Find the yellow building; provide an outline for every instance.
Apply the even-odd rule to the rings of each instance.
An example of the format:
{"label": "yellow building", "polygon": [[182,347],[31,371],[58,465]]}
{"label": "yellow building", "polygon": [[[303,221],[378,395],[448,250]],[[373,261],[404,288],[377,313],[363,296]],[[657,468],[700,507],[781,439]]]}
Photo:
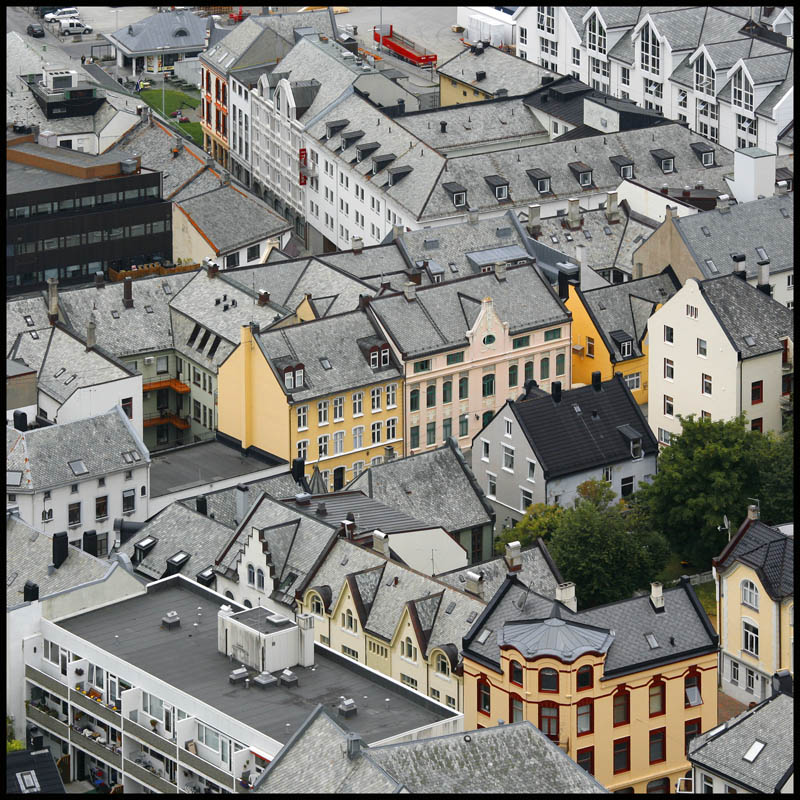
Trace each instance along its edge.
{"label": "yellow building", "polygon": [[584,291],[573,285],[569,285],[569,295],[565,305],[572,314],[572,374],[573,386],[591,383],[591,372],[600,371],[602,380],[610,380],[617,371],[622,374],[637,403],[643,404],[648,402],[648,358],[647,323],[650,316],[681,287],[670,266],[657,275]]}
{"label": "yellow building", "polygon": [[524,720],[534,723],[610,791],[670,792],[690,768],[685,754],[690,738],[717,725],[717,635],[687,579],[676,588],[662,592],[660,584],[652,584],[651,596],[642,596],[575,613],[566,591],[571,585],[559,585],[560,603],[529,591],[516,577],[510,574],[463,640],[463,671],[465,706],[464,730]]}
{"label": "yellow building", "polygon": [[750,506],[747,518],[717,559],[712,561],[717,587],[717,603],[720,644],[719,662],[720,686],[723,692],[747,704],[763,700],[771,695],[771,676],[783,668],[793,674],[793,538],[777,528],[768,526],[759,520],[757,507]]}
{"label": "yellow building", "polygon": [[[258,333],[257,327],[242,326],[240,343],[218,369],[218,429],[220,437],[246,450],[289,461],[304,458],[308,476],[316,464],[328,488],[339,489],[371,464],[380,462],[389,446],[397,456],[403,456],[403,396],[402,373],[387,342],[362,310]],[[299,318],[306,316],[302,303],[296,312]]]}

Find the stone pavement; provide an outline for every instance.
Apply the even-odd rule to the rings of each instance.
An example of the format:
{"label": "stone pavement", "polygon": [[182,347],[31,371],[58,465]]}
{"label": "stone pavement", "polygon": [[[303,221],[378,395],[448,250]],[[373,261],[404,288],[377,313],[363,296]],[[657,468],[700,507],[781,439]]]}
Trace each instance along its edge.
{"label": "stone pavement", "polygon": [[733,698],[718,690],[718,716],[717,723],[721,724],[726,721],[746,710],[747,706]]}

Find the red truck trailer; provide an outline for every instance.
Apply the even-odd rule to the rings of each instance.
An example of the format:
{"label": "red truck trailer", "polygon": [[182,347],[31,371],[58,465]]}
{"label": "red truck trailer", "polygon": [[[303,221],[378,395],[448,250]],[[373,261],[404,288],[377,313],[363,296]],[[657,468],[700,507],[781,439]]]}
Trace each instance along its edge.
{"label": "red truck trailer", "polygon": [[409,39],[394,31],[392,25],[377,25],[374,30],[374,40],[401,58],[418,66],[437,65],[437,55],[429,52]]}

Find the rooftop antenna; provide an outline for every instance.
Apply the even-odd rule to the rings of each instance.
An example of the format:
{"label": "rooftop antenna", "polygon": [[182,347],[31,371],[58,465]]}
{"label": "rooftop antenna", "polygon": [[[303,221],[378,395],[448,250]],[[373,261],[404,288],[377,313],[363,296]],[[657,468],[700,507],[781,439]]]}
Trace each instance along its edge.
{"label": "rooftop antenna", "polygon": [[717,526],[717,530],[721,532],[721,531],[726,530],[728,533],[728,541],[730,541],[730,525],[727,516],[723,513],[723,525]]}

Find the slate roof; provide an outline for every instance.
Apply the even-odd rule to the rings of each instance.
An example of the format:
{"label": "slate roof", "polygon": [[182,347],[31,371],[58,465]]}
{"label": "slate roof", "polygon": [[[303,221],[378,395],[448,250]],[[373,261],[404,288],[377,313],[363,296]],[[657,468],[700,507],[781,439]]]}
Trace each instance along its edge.
{"label": "slate roof", "polygon": [[[658,126],[584,138],[577,141],[558,141],[497,151],[449,158],[418,217],[422,220],[463,213],[454,207],[450,195],[443,187],[443,183],[456,182],[467,189],[466,203],[472,210],[498,210],[498,201],[484,179],[486,175],[500,174],[509,179],[509,196],[514,205],[533,203],[581,196],[582,189],[568,164],[578,160],[592,167],[593,193],[617,188],[621,179],[610,157],[623,154],[633,162],[637,180],[646,185],[660,187],[666,180],[692,186],[699,182],[709,189],[719,189],[720,193],[730,191],[723,177],[730,172],[733,164],[733,153],[718,145],[710,144],[715,150],[715,166],[704,168],[690,145],[704,139],[677,123],[671,123]],[[650,152],[663,143],[675,154],[674,172],[666,176]],[[551,177],[551,194],[541,195],[525,170],[539,168]],[[412,174],[401,182],[400,186],[414,179]]]}
{"label": "slate roof", "polygon": [[[786,782],[792,780],[794,769],[793,733],[794,709],[793,697],[780,693],[727,721],[722,732],[715,728],[694,738],[690,743],[688,757],[692,764],[712,771],[757,793],[771,794],[785,791]],[[743,757],[757,740],[765,745],[753,761],[747,762]]]}
{"label": "slate roof", "polygon": [[[754,248],[764,247],[770,260],[770,273],[778,273],[793,269],[794,247],[794,192],[730,206],[729,212],[721,213],[716,209],[682,217],[674,218],[672,222],[704,277],[709,278],[732,273],[734,265],[731,254],[745,254],[748,280],[757,277],[759,256]],[[710,258],[720,272],[714,274],[706,262]],[[785,210],[788,216],[784,216],[780,209]],[[710,232],[706,236],[703,228]]]}
{"label": "slate roof", "polygon": [[41,750],[35,750],[8,751],[6,758],[6,791],[7,795],[23,793],[18,777],[21,773],[34,771],[39,789],[33,791],[29,790],[25,793],[60,794],[66,793],[56,762],[49,748],[45,747]]}
{"label": "slate roof", "polygon": [[759,520],[747,520],[714,563],[720,571],[728,568],[735,562],[740,562],[755,569],[765,589],[773,600],[780,600],[793,595],[794,538],[776,528],[768,526]]}
{"label": "slate roof", "polygon": [[135,373],[101,348],[93,348],[87,351],[85,339],[79,338],[75,332],[58,323],[52,327],[48,346],[39,369],[38,382],[39,389],[61,404],[65,402],[79,389],[133,377]]}
{"label": "slate roof", "polygon": [[383,281],[390,281],[400,289],[407,278],[403,275],[407,265],[402,255],[393,243],[386,243],[363,248],[361,253],[355,254],[352,250],[316,255],[317,259],[371,285],[377,290]]}
{"label": "slate roof", "polygon": [[[402,371],[392,355],[389,366],[373,369],[360,343],[369,338],[369,344],[384,339],[378,329],[363,311],[356,311],[265,332],[254,337],[263,354],[275,373],[283,390],[296,402],[305,400],[401,377]],[[287,390],[283,381],[283,367],[300,363],[304,364],[304,384],[301,389]],[[321,362],[326,358],[331,368],[327,370]]]}
{"label": "slate roof", "polygon": [[499,647],[512,646],[528,660],[546,655],[570,662],[587,653],[606,653],[615,639],[612,631],[579,623],[561,618],[557,603],[553,603],[550,617],[542,619],[508,621],[497,633],[497,642]]}
{"label": "slate roof", "polygon": [[[793,340],[793,311],[734,275],[728,275],[699,282],[700,289],[718,320],[743,359],[782,350],[781,339],[787,336]],[[753,345],[748,344],[745,337],[752,337]]]}
{"label": "slate roof", "polygon": [[552,290],[533,265],[506,269],[505,280],[499,280],[494,273],[481,274],[427,287],[417,288],[416,299],[409,302],[402,293],[384,295],[372,300],[369,307],[377,316],[407,358],[467,345],[467,331],[475,325],[484,298],[492,297],[494,310],[503,322],[507,322],[512,334],[567,321],[567,313]]}
{"label": "slate roof", "polygon": [[[557,77],[557,74],[533,62],[516,57],[494,47],[487,47],[480,56],[471,53],[470,48],[466,48],[447,61],[438,66],[437,71],[439,75],[472,85],[483,92],[495,95],[498,89],[505,88],[511,94],[519,94],[530,91],[539,86],[544,76]],[[476,80],[477,71],[483,71],[487,74],[481,82]]]}
{"label": "slate roof", "polygon": [[[686,658],[688,653],[716,652],[718,638],[713,627],[688,580],[682,580],[679,587],[663,590],[664,611],[656,613],[648,595],[630,598],[574,613],[565,606],[527,589],[515,576],[509,576],[464,638],[463,645],[464,654],[498,670],[500,661],[499,634],[508,623],[518,620],[532,621],[548,619],[557,614],[566,623],[584,625],[607,631],[614,639],[608,646],[604,667],[604,677],[630,674],[646,667],[669,663]],[[649,633],[653,634],[658,646],[652,649],[644,636]],[[479,634],[487,628],[491,633],[483,644],[478,642]]]}
{"label": "slate roof", "polygon": [[[657,451],[657,443],[640,408],[619,374],[602,383],[600,392],[591,385],[562,391],[561,402],[555,403],[551,396],[539,397],[517,402],[508,400],[508,406],[519,422],[548,479],[629,460],[631,456],[630,442],[619,430],[620,426],[629,425],[641,435],[643,456],[654,456]],[[599,417],[592,418],[596,410]]]}
{"label": "slate roof", "polygon": [[364,472],[348,484],[347,491],[359,490],[386,505],[451,532],[492,523],[494,514],[460,453],[449,443],[442,447],[403,458],[384,462]]}
{"label": "slate roof", "polygon": [[267,30],[264,18],[250,16],[235,27],[220,41],[201,54],[201,61],[209,63],[223,74],[235,69],[273,62],[277,56],[283,54],[283,47],[276,54],[275,47],[276,34],[274,30]]}
{"label": "slate roof", "polygon": [[[117,42],[130,52],[139,53],[153,52],[160,47],[167,47],[170,51],[185,50],[204,50],[205,44],[207,22],[188,11],[171,11],[152,15],[132,25],[124,26],[106,37]],[[185,30],[189,35],[181,36],[177,35],[178,30]]]}
{"label": "slate roof", "polygon": [[[515,573],[519,581],[544,597],[555,597],[557,585],[562,581],[562,576],[542,540],[537,538],[536,544],[521,551],[521,569]],[[482,597],[487,603],[501,586],[509,571],[508,563],[503,555],[470,566],[438,575],[438,580],[463,590],[465,586],[467,571],[481,575]]]}
{"label": "slate roof", "polygon": [[[136,451],[142,459],[136,464],[147,464],[150,460],[149,451],[137,436],[131,424],[118,405],[105,413],[77,421],[30,430],[24,433],[7,426],[7,472],[16,471],[22,472],[21,484],[13,490],[19,493],[31,492],[105,476],[112,472],[131,469],[131,465],[122,458],[123,452]],[[68,462],[79,459],[83,461],[87,469],[85,474],[76,477]]]}
{"label": "slate roof", "polygon": [[330,37],[335,37],[337,30],[334,26],[332,15],[328,9],[320,11],[296,12],[273,14],[262,17],[256,17],[255,20],[266,27],[272,29],[288,42],[295,43],[295,30],[306,28],[313,28],[317,33]]}
{"label": "slate roof", "polygon": [[[46,342],[49,338],[47,331],[50,326],[48,319],[47,303],[45,299],[46,293],[39,292],[28,296],[8,298],[5,305],[6,317],[6,356],[10,355],[13,347],[20,333],[26,334],[25,339],[31,339],[28,332],[35,331],[39,334],[39,339],[34,341]],[[25,319],[26,315],[32,319],[34,325],[29,325]]]}
{"label": "slate roof", "polygon": [[177,201],[178,206],[213,245],[220,254],[240,249],[247,245],[284,232],[292,227],[288,221],[255,196],[247,194],[230,184]]}
{"label": "slate roof", "polygon": [[644,355],[642,348],[649,318],[659,305],[666,303],[680,288],[680,282],[669,267],[659,274],[605,287],[582,291],[578,289],[578,296],[582,301],[611,355],[612,361],[619,363],[624,360],[619,341],[612,336],[612,332],[623,331],[632,338],[631,359]]}
{"label": "slate roof", "polygon": [[176,502],[169,505],[148,520],[140,530],[120,547],[119,551],[133,559],[136,542],[153,535],[158,541],[134,569],[152,580],[157,580],[166,575],[168,566],[167,560],[183,549],[191,555],[179,571],[191,579],[196,579],[197,573],[213,565],[217,554],[230,538],[230,529],[219,521],[198,513],[181,503]]}
{"label": "slate roof", "polygon": [[39,599],[108,577],[116,566],[95,557],[75,547],[68,547],[68,555],[63,564],[51,574],[47,566],[53,563],[53,535],[29,526],[16,514],[8,512],[6,520],[7,608],[23,603],[23,591],[25,583],[29,580],[39,585]]}
{"label": "slate roof", "polygon": [[105,282],[103,288],[87,287],[64,288],[59,290],[59,308],[66,323],[76,330],[86,332],[90,316],[94,312],[96,327],[96,341],[99,346],[118,357],[125,357],[138,354],[169,349],[173,347],[172,325],[169,307],[170,300],[195,276],[195,271],[162,276],[148,276],[132,281],[133,308],[125,308],[123,302],[124,282]]}

